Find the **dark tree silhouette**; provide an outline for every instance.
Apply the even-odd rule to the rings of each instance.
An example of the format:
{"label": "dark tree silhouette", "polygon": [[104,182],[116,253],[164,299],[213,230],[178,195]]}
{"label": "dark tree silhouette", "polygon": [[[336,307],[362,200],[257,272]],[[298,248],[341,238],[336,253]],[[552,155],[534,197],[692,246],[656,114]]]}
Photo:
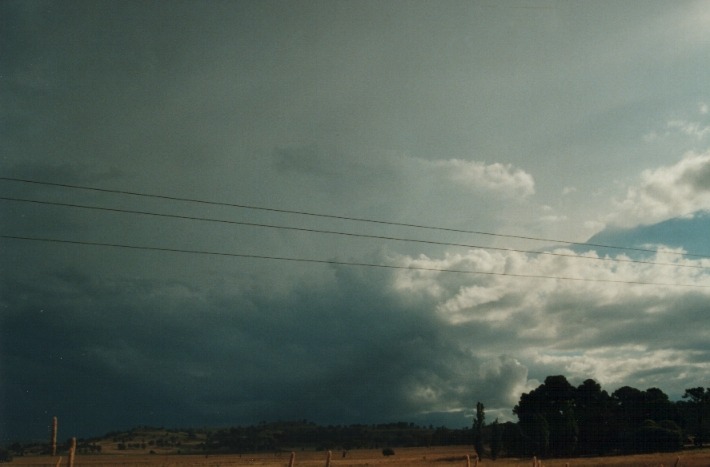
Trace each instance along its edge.
{"label": "dark tree silhouette", "polygon": [[485,407],[481,402],[477,402],[476,407],[476,414],[473,422],[474,440],[474,447],[476,451],[479,458],[483,458],[484,449],[483,430],[485,426]]}
{"label": "dark tree silhouette", "polygon": [[502,446],[503,426],[499,423],[497,418],[490,426],[490,454],[492,459],[494,460],[498,458],[500,454]]}
{"label": "dark tree silhouette", "polygon": [[587,379],[577,387],[575,411],[579,430],[578,441],[578,452],[585,454],[603,454],[609,451],[613,444],[614,430],[614,418],[611,398],[607,392],[601,389],[600,384],[591,379]]}
{"label": "dark tree silhouette", "polygon": [[705,442],[707,434],[707,425],[710,420],[710,388],[697,387],[695,388],[686,389],[683,398],[688,400],[691,411],[695,412],[696,417],[691,416],[689,422],[693,428],[694,436],[694,445],[701,446]]}
{"label": "dark tree silhouette", "polygon": [[[525,435],[532,440],[535,447],[535,455],[570,455],[576,447],[578,432],[577,423],[574,413],[575,389],[563,375],[556,376],[548,376],[543,384],[529,393],[524,393],[521,397],[519,404],[515,406],[514,412],[519,418]],[[547,443],[544,436],[545,424],[547,429]]]}

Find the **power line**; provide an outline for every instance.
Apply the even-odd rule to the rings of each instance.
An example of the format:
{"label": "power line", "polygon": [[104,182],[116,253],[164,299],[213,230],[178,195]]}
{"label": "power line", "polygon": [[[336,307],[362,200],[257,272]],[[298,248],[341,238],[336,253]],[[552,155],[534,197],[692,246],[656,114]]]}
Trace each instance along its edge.
{"label": "power line", "polygon": [[148,211],[104,207],[79,204],[0,196],[0,200],[7,201],[76,208],[109,212],[136,214],[156,217],[219,223],[264,228],[326,234],[374,239],[426,244],[444,246],[450,246],[499,251],[552,256],[604,261],[643,264],[659,266],[668,266],[699,269],[709,269],[705,266],[658,262],[618,258],[582,256],[573,254],[543,251],[535,251],[519,249],[468,244],[377,235],[309,228],[288,226],[211,218],[192,216],[160,213]]}
{"label": "power line", "polygon": [[[291,210],[234,203],[211,201],[199,199],[146,193],[133,191],[101,188],[78,185],[33,180],[10,177],[0,177],[0,180],[57,187],[135,196],[175,201],[188,202],[209,205],[233,207],[237,208],[324,218],[403,227],[479,235],[561,244],[650,253],[665,252],[679,254],[674,251],[666,249],[657,250],[601,244],[577,242],[572,241],[529,236],[502,234],[480,231],[442,227],[410,223],[405,223],[339,215],[327,214],[296,210]],[[685,253],[683,254],[688,257],[708,258],[708,255]]]}
{"label": "power line", "polygon": [[53,243],[116,248],[147,251],[154,251],[187,254],[206,255],[280,261],[364,267],[387,269],[437,272],[496,276],[585,282],[614,283],[632,285],[641,285],[698,288],[710,288],[710,285],[667,283],[617,280],[611,279],[596,279],[572,277],[497,272],[439,268],[432,268],[417,266],[404,266],[359,262],[305,258],[283,257],[279,256],[221,252],[161,247],[154,247],[124,244],[33,237],[6,235],[0,235],[4,239]]}

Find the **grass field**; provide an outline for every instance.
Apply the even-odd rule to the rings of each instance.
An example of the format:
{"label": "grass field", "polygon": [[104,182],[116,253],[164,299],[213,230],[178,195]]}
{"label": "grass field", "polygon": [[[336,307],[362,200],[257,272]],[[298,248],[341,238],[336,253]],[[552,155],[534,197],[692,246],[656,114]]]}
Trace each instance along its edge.
{"label": "grass field", "polygon": [[[287,467],[289,463],[289,453],[269,454],[260,453],[251,455],[162,455],[124,454],[78,455],[74,466],[111,467],[146,466],[157,467],[181,467],[194,466],[213,467],[242,466]],[[413,467],[434,466],[447,467],[466,466],[465,454],[472,453],[467,447],[448,447],[420,448],[398,448],[394,456],[384,457],[380,450],[351,450],[343,458],[341,450],[332,453],[331,467]],[[558,459],[542,460],[542,465],[548,467],[561,467],[567,465],[571,467],[634,466],[642,467],[675,466],[710,466],[710,449],[677,452],[613,457]],[[327,452],[304,451],[296,453],[295,467],[325,467]],[[46,456],[15,457],[9,465],[18,465],[55,467],[59,459]],[[477,464],[501,467],[533,466],[532,459],[500,459],[496,460],[484,459]],[[61,466],[67,465],[67,459],[65,455],[61,460]]]}

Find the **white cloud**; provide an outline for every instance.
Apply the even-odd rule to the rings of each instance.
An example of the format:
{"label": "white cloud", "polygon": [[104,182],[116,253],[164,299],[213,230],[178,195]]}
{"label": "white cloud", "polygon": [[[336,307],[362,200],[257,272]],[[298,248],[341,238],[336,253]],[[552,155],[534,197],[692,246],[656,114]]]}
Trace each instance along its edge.
{"label": "white cloud", "polygon": [[[534,255],[512,252],[493,254],[478,250],[431,259],[400,257],[397,264],[446,269],[480,271],[522,276],[459,274],[428,272],[424,281],[421,272],[404,270],[396,272],[394,284],[414,283],[403,278],[415,277],[419,279],[415,288],[437,291],[432,310],[451,327],[446,331],[451,340],[466,334],[470,339],[460,338],[458,344],[481,358],[492,358],[505,354],[514,356],[527,370],[538,369],[538,373],[530,376],[542,378],[548,374],[563,374],[578,380],[593,378],[607,385],[656,386],[675,394],[682,393],[684,387],[710,377],[710,365],[701,362],[708,351],[704,331],[696,325],[710,295],[710,271],[710,260],[689,260],[665,252],[646,260],[665,265],[631,262],[628,257],[600,258],[594,250],[582,253],[561,249],[554,252],[570,256]],[[682,284],[691,287],[639,285],[633,283]],[[559,280],[541,277],[559,277],[589,279],[593,281]],[[526,383],[514,377],[517,392]],[[399,293],[412,293],[411,289],[398,289]]]}
{"label": "white cloud", "polygon": [[625,199],[616,202],[616,210],[604,220],[619,227],[630,227],[641,224],[649,224],[659,222],[670,218],[690,215],[697,211],[710,209],[710,152],[699,154],[691,152],[676,164],[642,172],[639,183],[628,188]]}
{"label": "white cloud", "polygon": [[477,161],[469,161],[457,159],[431,161],[431,166],[445,171],[451,180],[465,186],[470,189],[492,191],[511,197],[527,197],[535,193],[534,177],[521,169],[516,168],[509,164],[496,163],[488,164]]}
{"label": "white cloud", "polygon": [[700,140],[704,139],[710,132],[710,127],[699,122],[694,122],[683,120],[672,120],[667,123],[667,127],[671,130],[677,131],[685,135],[693,137]]}
{"label": "white cloud", "polygon": [[[642,388],[667,386],[668,375],[662,370],[669,369],[679,378],[688,378],[688,372],[701,374],[710,372],[710,364],[706,362],[696,362],[691,358],[704,353],[684,350],[670,349],[651,349],[643,345],[618,345],[591,349],[578,356],[539,352],[535,357],[538,363],[563,369],[563,373],[569,377],[577,379],[592,378],[596,380],[606,387],[619,387],[623,385],[631,385]],[[629,375],[634,375],[635,385],[629,382]],[[624,358],[617,357],[624,354]]]}
{"label": "white cloud", "polygon": [[603,222],[599,221],[588,220],[590,221],[585,221],[583,224],[585,229],[591,232],[598,232],[602,230],[607,225]]}
{"label": "white cloud", "polygon": [[[457,295],[438,305],[437,311],[449,318],[452,322],[457,323],[468,321],[475,321],[477,317],[461,313],[462,310],[467,310],[487,304],[493,304],[500,300],[505,294],[504,289],[493,287],[483,287],[475,285],[467,287],[462,287]],[[506,309],[497,307],[495,312],[480,317],[483,321],[497,322],[507,318],[508,314]]]}
{"label": "white cloud", "polygon": [[568,217],[563,215],[549,215],[545,216],[542,216],[540,219],[541,222],[546,223],[557,223],[564,222],[568,220]]}

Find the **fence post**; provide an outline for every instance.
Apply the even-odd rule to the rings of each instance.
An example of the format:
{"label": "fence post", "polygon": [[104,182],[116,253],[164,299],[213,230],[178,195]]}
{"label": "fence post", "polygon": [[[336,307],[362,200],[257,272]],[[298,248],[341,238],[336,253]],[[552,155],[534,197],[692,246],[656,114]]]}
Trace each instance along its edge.
{"label": "fence post", "polygon": [[74,464],[76,452],[76,448],[77,444],[76,437],[72,437],[71,439],[71,443],[69,451],[68,463],[68,467],[74,467]]}
{"label": "fence post", "polygon": [[57,450],[57,436],[58,424],[58,420],[56,416],[54,416],[52,421],[51,440],[51,451],[52,457],[56,456]]}

